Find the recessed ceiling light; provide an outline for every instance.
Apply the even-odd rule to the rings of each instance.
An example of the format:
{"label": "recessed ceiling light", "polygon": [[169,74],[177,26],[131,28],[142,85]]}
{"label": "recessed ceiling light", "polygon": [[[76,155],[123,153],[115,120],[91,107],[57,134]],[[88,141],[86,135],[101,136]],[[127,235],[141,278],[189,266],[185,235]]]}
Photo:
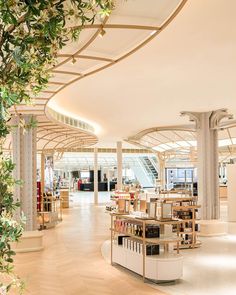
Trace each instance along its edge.
{"label": "recessed ceiling light", "polygon": [[78,61],[76,59],[73,55],[71,62],[73,65]]}
{"label": "recessed ceiling light", "polygon": [[102,37],[106,34],[106,31],[102,28],[100,31],[99,36]]}

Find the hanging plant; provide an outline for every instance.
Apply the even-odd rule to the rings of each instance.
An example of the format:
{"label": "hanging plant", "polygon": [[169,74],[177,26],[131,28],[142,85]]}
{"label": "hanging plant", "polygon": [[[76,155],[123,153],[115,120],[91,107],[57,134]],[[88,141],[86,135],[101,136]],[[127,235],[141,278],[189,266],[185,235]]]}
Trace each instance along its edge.
{"label": "hanging plant", "polygon": [[36,97],[42,90],[46,88],[50,75],[50,70],[56,63],[56,58],[59,51],[71,40],[78,40],[81,31],[85,24],[93,23],[97,15],[102,19],[108,17],[114,5],[112,0],[13,0],[0,0],[0,294],[7,294],[13,286],[17,286],[21,291],[22,287],[22,282],[14,275],[13,268],[13,258],[15,254],[11,249],[10,242],[18,241],[23,231],[22,222],[14,220],[14,213],[21,204],[14,200],[13,189],[15,185],[19,185],[20,181],[14,180],[12,176],[14,165],[11,159],[3,155],[3,146],[4,140],[11,130],[7,123],[11,117],[9,110],[12,106],[22,103],[31,103],[32,97]]}

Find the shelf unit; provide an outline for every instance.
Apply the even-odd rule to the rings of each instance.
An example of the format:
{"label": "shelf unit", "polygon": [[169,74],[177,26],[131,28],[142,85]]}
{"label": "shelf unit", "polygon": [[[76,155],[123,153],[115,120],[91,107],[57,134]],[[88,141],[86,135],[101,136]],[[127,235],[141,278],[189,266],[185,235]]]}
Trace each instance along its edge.
{"label": "shelf unit", "polygon": [[[182,220],[180,227],[180,236],[182,237],[182,241],[179,248],[183,249],[196,248],[201,246],[201,242],[197,239],[198,235],[199,228],[198,227],[198,220],[196,215],[196,211],[200,209],[202,207],[199,205],[197,205],[197,202],[195,198],[194,198],[188,197],[190,198],[174,198],[171,200],[174,202],[173,211],[174,217],[175,217]],[[169,197],[169,201],[171,201]]]}
{"label": "shelf unit", "polygon": [[[128,215],[116,213],[110,213],[111,219],[111,264],[117,263],[143,276],[143,280],[148,279],[159,281],[166,281],[179,279],[182,275],[183,269],[183,257],[179,253],[179,249],[181,238],[179,235],[179,228],[181,221],[177,220],[159,221],[151,219],[143,219]],[[146,238],[146,229],[150,226],[158,226],[160,231],[160,237]],[[158,254],[161,247],[163,254],[147,255],[147,249],[154,249],[149,246],[151,245],[158,245],[158,252]],[[176,234],[171,231],[167,235],[165,232],[165,225],[177,225],[177,230]],[[129,246],[127,247],[118,245],[118,237],[122,237],[122,244],[124,239]],[[137,236],[133,230],[139,226],[141,230],[141,236]],[[130,227],[122,227],[116,225],[121,224],[133,225]],[[176,245],[176,250],[174,250],[174,245]]]}
{"label": "shelf unit", "polygon": [[[114,192],[110,199],[115,202],[118,212],[124,214],[128,213],[131,211],[141,211],[145,212],[146,210],[146,202],[142,200],[139,199],[139,192],[137,191],[116,191],[118,192]],[[112,210],[107,210],[110,211]]]}
{"label": "shelf unit", "polygon": [[69,190],[67,189],[60,189],[60,197],[62,205],[63,210],[65,208],[69,208]]}
{"label": "shelf unit", "polygon": [[60,198],[57,198],[51,195],[46,195],[48,196],[44,196],[42,205],[43,209],[37,212],[38,217],[37,218],[38,225],[40,230],[42,230],[54,227],[61,221],[62,221],[62,203]]}

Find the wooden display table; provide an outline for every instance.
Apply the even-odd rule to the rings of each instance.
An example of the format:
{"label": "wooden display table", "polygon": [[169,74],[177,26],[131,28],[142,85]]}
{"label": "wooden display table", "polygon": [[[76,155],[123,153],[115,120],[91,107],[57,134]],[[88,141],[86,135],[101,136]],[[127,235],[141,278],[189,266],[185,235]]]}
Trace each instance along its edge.
{"label": "wooden display table", "polygon": [[60,190],[60,195],[62,206],[62,208],[69,208],[69,190],[65,189],[61,189],[63,190]]}
{"label": "wooden display table", "polygon": [[[182,277],[183,273],[183,256],[179,254],[179,245],[181,241],[179,234],[179,226],[181,222],[180,220],[159,221],[151,219],[141,219],[131,215],[111,213],[111,264],[116,263],[134,272],[143,276],[143,280],[148,279],[156,281],[169,281],[176,280]],[[146,228],[158,225],[160,234],[154,237],[147,237]],[[177,232],[168,234],[166,228],[167,226],[177,225]],[[133,231],[139,227],[142,231],[139,236]],[[119,243],[119,239],[124,239],[120,245]],[[148,252],[147,247],[149,247],[149,254]],[[153,246],[154,252],[151,251]],[[154,247],[158,244],[158,248]]]}

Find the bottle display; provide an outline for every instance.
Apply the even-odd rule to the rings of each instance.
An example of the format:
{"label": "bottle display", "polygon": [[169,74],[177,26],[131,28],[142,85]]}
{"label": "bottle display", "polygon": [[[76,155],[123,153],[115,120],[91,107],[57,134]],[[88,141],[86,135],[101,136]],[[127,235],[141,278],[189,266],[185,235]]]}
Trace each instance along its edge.
{"label": "bottle display", "polygon": [[[143,237],[143,227],[140,225],[132,221],[125,219],[118,219],[114,221],[114,228],[117,232],[125,234],[128,234],[139,237]],[[147,225],[145,229],[145,238],[159,238],[160,236],[160,229],[158,225]]]}

